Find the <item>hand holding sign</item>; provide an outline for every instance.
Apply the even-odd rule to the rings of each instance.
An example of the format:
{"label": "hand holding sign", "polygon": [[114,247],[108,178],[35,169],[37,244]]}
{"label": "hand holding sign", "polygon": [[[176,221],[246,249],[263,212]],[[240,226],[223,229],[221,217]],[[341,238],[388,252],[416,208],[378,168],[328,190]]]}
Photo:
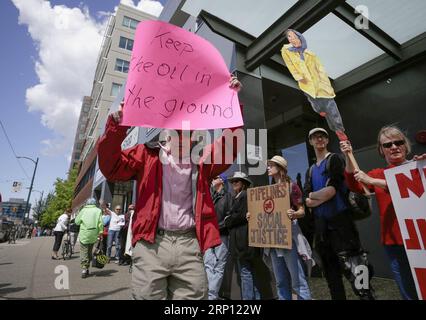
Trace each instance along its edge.
{"label": "hand holding sign", "polygon": [[425,154],[419,155],[415,155],[413,158],[414,161],[417,161],[426,160],[426,152]]}
{"label": "hand holding sign", "polygon": [[117,123],[121,124],[123,116],[124,103],[123,101],[120,103],[119,110],[113,113],[112,114],[112,115],[114,119]]}
{"label": "hand holding sign", "polygon": [[230,83],[229,87],[235,91],[238,92],[241,90],[242,86],[242,85],[239,81],[236,76],[231,74]]}
{"label": "hand holding sign", "polygon": [[189,123],[191,129],[208,129],[238,127],[243,124],[237,93],[233,89],[238,91],[241,85],[235,77],[231,77],[231,83],[229,83],[229,72],[219,52],[206,40],[181,28],[159,21],[144,21],[139,24],[136,32],[125,95],[125,107],[123,115],[123,125],[176,129],[181,129],[183,120]]}

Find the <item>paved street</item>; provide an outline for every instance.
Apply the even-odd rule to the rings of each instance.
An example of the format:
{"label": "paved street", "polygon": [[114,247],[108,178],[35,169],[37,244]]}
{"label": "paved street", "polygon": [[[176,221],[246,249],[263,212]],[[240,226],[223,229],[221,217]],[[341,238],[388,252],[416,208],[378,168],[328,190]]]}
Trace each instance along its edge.
{"label": "paved street", "polygon": [[[30,239],[20,239],[16,244],[0,243],[0,299],[85,299],[89,300],[96,299],[108,299],[121,300],[130,298],[130,287],[131,275],[128,271],[128,267],[110,263],[103,269],[91,269],[92,274],[89,278],[81,279],[80,272],[78,245],[76,245],[76,253],[71,260],[51,260],[51,251],[54,240],[53,236]],[[55,268],[60,265],[68,267],[69,273],[69,289],[55,289],[55,278],[61,275],[58,271],[55,275]],[[59,271],[64,269],[59,266]]]}
{"label": "paved street", "polygon": [[[109,263],[103,270],[91,268],[91,276],[85,279],[80,278],[79,252],[78,243],[76,247],[76,252],[71,260],[51,260],[51,251],[54,240],[53,236],[30,239],[20,239],[16,244],[0,243],[0,299],[42,299],[81,300],[104,299],[122,300],[130,299],[130,289],[131,275],[127,266],[119,266],[114,263]],[[396,300],[400,298],[397,288],[393,280],[387,279],[373,278],[373,284],[379,300]],[[330,296],[324,278],[311,278],[309,282],[314,299],[329,300]],[[69,289],[55,289],[55,279],[60,276],[65,268],[60,266],[66,266],[69,271]],[[239,299],[239,290],[234,276],[232,292],[232,299]],[[358,300],[350,288],[349,282],[345,281],[347,296],[350,300]],[[59,269],[55,275],[55,267]]]}

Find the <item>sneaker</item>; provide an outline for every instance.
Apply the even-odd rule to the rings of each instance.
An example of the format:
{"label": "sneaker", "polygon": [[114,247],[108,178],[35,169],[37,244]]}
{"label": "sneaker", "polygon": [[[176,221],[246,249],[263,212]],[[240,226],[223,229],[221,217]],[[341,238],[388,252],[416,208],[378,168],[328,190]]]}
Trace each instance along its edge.
{"label": "sneaker", "polygon": [[83,269],[81,275],[82,278],[86,278],[89,274],[89,273],[88,269]]}

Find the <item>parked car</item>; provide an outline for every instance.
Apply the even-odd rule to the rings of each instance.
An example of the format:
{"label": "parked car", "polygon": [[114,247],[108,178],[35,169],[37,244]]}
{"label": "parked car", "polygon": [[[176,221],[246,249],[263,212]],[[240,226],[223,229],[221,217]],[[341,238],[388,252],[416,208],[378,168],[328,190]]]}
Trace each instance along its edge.
{"label": "parked car", "polygon": [[0,242],[4,242],[8,240],[10,232],[14,224],[13,222],[5,220],[1,220],[0,223]]}

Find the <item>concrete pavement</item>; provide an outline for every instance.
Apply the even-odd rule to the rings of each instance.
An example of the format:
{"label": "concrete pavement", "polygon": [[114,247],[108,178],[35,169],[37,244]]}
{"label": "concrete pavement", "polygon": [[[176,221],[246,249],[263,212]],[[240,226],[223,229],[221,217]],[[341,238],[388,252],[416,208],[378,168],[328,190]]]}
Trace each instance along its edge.
{"label": "concrete pavement", "polygon": [[[16,244],[0,243],[0,299],[55,299],[66,300],[81,299],[85,300],[102,299],[124,300],[131,298],[130,289],[131,276],[128,266],[120,266],[111,262],[102,269],[91,268],[91,275],[85,279],[81,279],[80,270],[79,248],[76,244],[76,252],[71,260],[51,260],[51,251],[54,241],[54,237],[41,237],[30,239],[20,239]],[[69,282],[65,281],[67,272],[69,276]]]}

